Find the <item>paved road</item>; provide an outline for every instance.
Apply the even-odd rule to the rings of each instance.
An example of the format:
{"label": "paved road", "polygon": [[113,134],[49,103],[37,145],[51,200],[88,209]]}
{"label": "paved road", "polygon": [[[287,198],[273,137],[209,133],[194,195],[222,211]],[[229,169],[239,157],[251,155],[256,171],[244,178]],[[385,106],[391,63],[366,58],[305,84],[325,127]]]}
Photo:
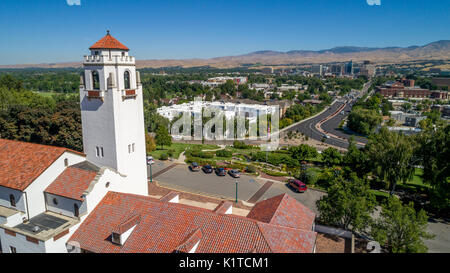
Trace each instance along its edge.
{"label": "paved road", "polygon": [[[298,131],[316,140],[321,141],[324,137],[324,133],[317,129],[316,125],[326,119],[329,119],[321,125],[322,130],[326,131],[330,138],[326,139],[324,143],[343,148],[348,148],[348,140],[352,135],[346,133],[337,129],[343,119],[349,115],[352,105],[356,100],[342,101],[337,101],[325,111],[319,115],[290,128],[288,131]],[[356,142],[359,142],[363,144],[367,143],[367,139],[359,136],[354,136]],[[363,96],[367,91],[370,86],[370,81],[364,87],[359,97]],[[340,113],[334,116],[333,115],[339,110],[343,106],[344,115]],[[358,144],[357,144],[357,146],[363,146]]]}
{"label": "paved road", "polygon": [[429,219],[427,231],[437,236],[431,240],[425,240],[425,244],[428,248],[428,253],[450,253],[450,224],[442,220]]}

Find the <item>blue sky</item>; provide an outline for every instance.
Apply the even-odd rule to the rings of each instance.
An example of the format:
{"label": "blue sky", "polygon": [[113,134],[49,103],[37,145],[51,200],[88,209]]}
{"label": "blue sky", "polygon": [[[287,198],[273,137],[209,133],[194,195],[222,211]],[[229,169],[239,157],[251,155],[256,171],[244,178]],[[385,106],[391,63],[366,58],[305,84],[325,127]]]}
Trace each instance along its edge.
{"label": "blue sky", "polygon": [[131,49],[133,55],[140,59],[162,59],[205,58],[243,54],[260,50],[273,50],[284,51],[300,49],[315,50],[347,45],[377,47],[422,45],[439,40],[450,39],[450,0],[381,0],[381,5],[369,6],[365,0],[171,0],[0,0],[0,64],[47,63],[70,61],[80,61],[91,45],[105,35],[107,28],[117,38]]}

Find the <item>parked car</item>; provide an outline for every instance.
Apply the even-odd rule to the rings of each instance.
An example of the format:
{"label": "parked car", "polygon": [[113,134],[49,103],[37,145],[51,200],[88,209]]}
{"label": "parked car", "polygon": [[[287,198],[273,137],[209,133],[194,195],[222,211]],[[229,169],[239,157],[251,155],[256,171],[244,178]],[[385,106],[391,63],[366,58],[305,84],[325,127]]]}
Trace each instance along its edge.
{"label": "parked car", "polygon": [[234,178],[238,178],[240,177],[240,173],[239,170],[231,169],[233,170],[229,170],[228,173],[228,174]]}
{"label": "parked car", "polygon": [[288,181],[288,185],[295,191],[299,193],[302,193],[306,191],[307,189],[307,185],[299,180],[293,179],[289,179]]}
{"label": "parked car", "polygon": [[200,171],[200,165],[199,167],[198,163],[194,162],[193,161],[189,167],[191,171],[196,172]]}
{"label": "parked car", "polygon": [[147,156],[147,165],[151,165],[154,164],[154,158],[151,156]]}
{"label": "parked car", "polygon": [[202,168],[203,172],[206,173],[212,173],[213,171],[213,170],[212,166],[208,164],[209,165],[204,165]]}
{"label": "parked car", "polygon": [[225,176],[226,174],[226,170],[223,168],[216,168],[215,171],[216,175],[221,176]]}

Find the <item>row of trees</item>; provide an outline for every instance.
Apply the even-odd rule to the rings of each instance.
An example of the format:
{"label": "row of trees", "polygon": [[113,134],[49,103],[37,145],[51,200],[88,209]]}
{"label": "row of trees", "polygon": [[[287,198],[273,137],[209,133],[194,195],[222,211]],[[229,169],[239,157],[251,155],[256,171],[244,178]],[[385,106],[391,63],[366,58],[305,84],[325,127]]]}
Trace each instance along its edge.
{"label": "row of trees", "polygon": [[66,95],[62,94],[45,97],[24,89],[21,81],[7,75],[0,76],[0,138],[4,138],[31,142],[65,147],[80,151],[82,151],[82,142],[81,117],[77,94]]}
{"label": "row of trees", "polygon": [[[437,213],[447,213],[450,208],[450,173],[448,159],[450,155],[450,125],[439,123],[435,126],[426,127],[421,134],[413,136],[406,136],[383,128],[376,134],[370,136],[368,144],[360,150],[351,142],[347,152],[342,156],[340,164],[332,164],[328,178],[331,183],[327,189],[328,195],[324,196],[317,204],[320,212],[320,221],[335,226],[367,234],[382,245],[388,252],[426,252],[426,248],[422,241],[433,237],[425,231],[427,223],[427,216],[424,210],[415,211],[414,203],[403,204],[399,198],[394,195],[397,184],[409,181],[412,177],[416,168],[420,165],[423,170],[422,180],[431,186],[428,194],[430,198],[430,208]],[[376,201],[370,186],[379,182],[391,191],[391,196],[382,204],[380,216],[375,219],[371,217],[375,211]]]}
{"label": "row of trees", "polygon": [[354,173],[336,172],[336,176],[332,180],[331,185],[328,190],[328,194],[321,198],[317,203],[320,214],[319,221],[332,225],[364,234],[372,238],[379,243],[387,252],[394,253],[406,253],[427,252],[427,248],[422,240],[426,239],[430,239],[435,236],[426,232],[427,222],[428,218],[424,210],[416,211],[412,202],[408,204],[403,204],[400,199],[394,196],[390,197],[386,202],[382,204],[379,216],[375,218],[372,216],[376,209],[376,203],[374,194],[370,191],[369,182],[360,178]]}

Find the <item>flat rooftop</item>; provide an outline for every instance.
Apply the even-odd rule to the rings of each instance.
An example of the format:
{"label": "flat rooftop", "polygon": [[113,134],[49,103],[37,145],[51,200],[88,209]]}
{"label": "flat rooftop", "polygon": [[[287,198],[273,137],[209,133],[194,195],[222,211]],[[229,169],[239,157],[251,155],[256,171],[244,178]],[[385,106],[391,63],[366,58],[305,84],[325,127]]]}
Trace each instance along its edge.
{"label": "flat rooftop", "polygon": [[2,206],[0,206],[0,217],[8,218],[9,217],[17,213],[19,213],[19,211],[14,209],[9,208]]}
{"label": "flat rooftop", "polygon": [[28,236],[35,238],[42,241],[46,241],[50,239],[71,227],[80,222],[78,219],[69,217],[48,211],[35,216],[28,221],[29,222],[22,223],[13,227],[9,227],[3,226],[3,228],[22,234]]}

